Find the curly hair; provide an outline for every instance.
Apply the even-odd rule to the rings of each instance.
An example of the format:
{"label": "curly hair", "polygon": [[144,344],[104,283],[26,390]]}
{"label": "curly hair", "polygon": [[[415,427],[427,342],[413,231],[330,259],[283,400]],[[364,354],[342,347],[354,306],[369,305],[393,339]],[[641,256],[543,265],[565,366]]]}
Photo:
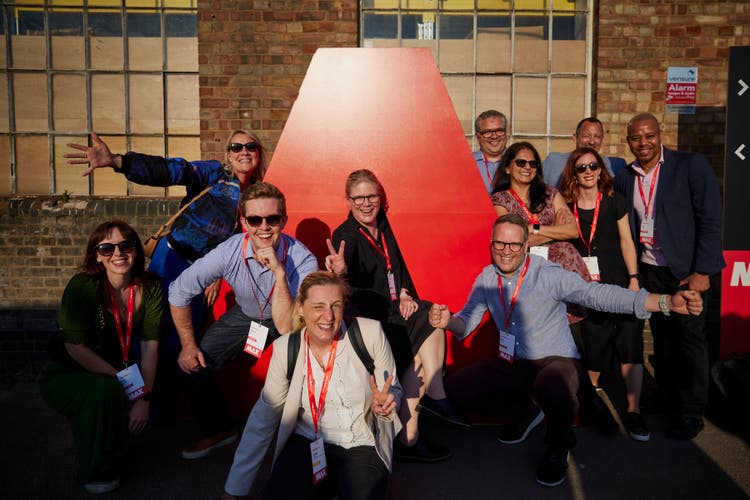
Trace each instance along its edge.
{"label": "curly hair", "polygon": [[575,169],[576,164],[582,156],[588,154],[592,155],[600,166],[600,174],[597,183],[597,190],[607,196],[611,195],[613,191],[613,179],[605,165],[602,158],[597,151],[592,148],[586,147],[582,147],[573,151],[570,155],[563,170],[560,186],[560,192],[566,203],[575,203],[578,199],[578,181]]}

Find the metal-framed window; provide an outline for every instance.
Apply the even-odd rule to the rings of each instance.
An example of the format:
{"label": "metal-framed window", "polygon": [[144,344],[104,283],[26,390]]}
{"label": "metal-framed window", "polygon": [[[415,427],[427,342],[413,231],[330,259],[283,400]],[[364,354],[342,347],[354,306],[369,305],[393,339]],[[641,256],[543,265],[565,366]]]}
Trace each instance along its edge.
{"label": "metal-framed window", "polygon": [[471,148],[476,149],[473,126],[474,118],[484,110],[495,109],[504,113],[510,119],[511,141],[527,140],[535,145],[543,157],[550,151],[568,151],[571,146],[570,137],[579,119],[591,114],[593,0],[360,0],[360,45],[364,47],[426,47],[431,49]]}
{"label": "metal-framed window", "polygon": [[0,195],[27,195],[68,194],[117,196],[178,194],[182,191],[133,185],[110,169],[99,169],[91,176],[82,178],[83,166],[68,166],[64,157],[69,142],[87,142],[88,131],[95,131],[104,138],[114,152],[130,150],[160,155],[200,158],[198,82],[197,0],[20,0],[1,2],[2,18],[0,38]]}

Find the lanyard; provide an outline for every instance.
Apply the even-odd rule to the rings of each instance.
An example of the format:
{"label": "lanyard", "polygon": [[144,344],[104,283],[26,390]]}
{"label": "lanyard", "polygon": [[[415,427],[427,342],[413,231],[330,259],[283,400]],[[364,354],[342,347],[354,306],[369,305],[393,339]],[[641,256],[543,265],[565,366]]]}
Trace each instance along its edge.
{"label": "lanyard", "polygon": [[385,258],[387,270],[390,271],[392,270],[391,262],[388,251],[383,232],[381,230],[380,238],[383,249],[382,250],[378,247],[377,243],[371,235],[361,227],[359,229],[360,232],[375,249],[379,253]]}
{"label": "lanyard", "polygon": [[507,331],[509,327],[511,317],[514,310],[517,299],[520,289],[522,283],[528,270],[530,259],[527,254],[524,265],[513,293],[509,307],[507,306],[504,297],[501,275],[498,275],[498,287],[501,303],[503,307],[505,315],[505,331]]}
{"label": "lanyard", "polygon": [[[242,253],[243,251],[243,260],[248,274],[250,287],[254,299],[259,309],[259,319],[263,321],[263,314],[271,299],[275,286],[275,281],[269,292],[265,302],[262,306],[253,286],[254,281],[247,259],[247,249],[249,238],[249,233],[246,233],[243,242]],[[286,253],[286,243],[282,236],[281,240],[282,246],[282,258],[281,265],[285,266],[287,256]],[[260,287],[258,287],[258,292],[261,293]]]}
{"label": "lanyard", "polygon": [[511,187],[509,190],[509,193],[518,203],[525,213],[530,224],[538,224],[539,222],[538,213],[531,214],[523,200],[517,195]]}
{"label": "lanyard", "polygon": [[488,159],[484,153],[482,153],[482,155],[485,167],[487,179],[490,186],[491,188],[492,186],[492,177],[490,176],[489,165]]}
{"label": "lanyard", "polygon": [[309,338],[307,331],[305,333],[305,339],[307,346],[307,372],[308,392],[310,407],[316,438],[318,433],[320,419],[325,405],[325,399],[332,374],[333,367],[338,341],[338,336],[334,338],[332,344],[325,370],[318,405],[315,404],[315,384],[312,372]]}
{"label": "lanyard", "polygon": [[646,201],[643,188],[643,178],[646,176],[639,176],[638,181],[639,193],[644,205],[644,218],[649,218],[649,211],[653,198],[656,185],[658,180],[658,175],[661,164],[660,162],[656,167],[653,174],[652,179],[651,185],[650,185],[648,201]]}
{"label": "lanyard", "polygon": [[129,288],[127,307],[126,327],[125,332],[123,332],[119,310],[115,296],[114,288],[110,285],[111,297],[111,309],[114,319],[115,325],[118,335],[118,339],[121,347],[123,362],[127,368],[128,362],[131,340],[135,304],[135,287],[131,284]]}
{"label": "lanyard", "polygon": [[586,246],[588,255],[591,253],[590,247],[594,237],[597,226],[598,218],[600,209],[600,205],[602,197],[602,193],[598,192],[591,226],[589,238],[587,243],[582,234],[581,227],[578,212],[577,203],[578,202],[574,203],[573,210],[574,215],[577,225],[579,236],[580,238]]}

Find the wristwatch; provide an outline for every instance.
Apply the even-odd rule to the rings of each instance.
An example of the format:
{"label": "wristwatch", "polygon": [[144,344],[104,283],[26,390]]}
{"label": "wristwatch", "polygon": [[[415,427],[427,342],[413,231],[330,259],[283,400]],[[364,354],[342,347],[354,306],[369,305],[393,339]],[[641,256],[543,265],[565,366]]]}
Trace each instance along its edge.
{"label": "wristwatch", "polygon": [[663,315],[668,316],[670,315],[670,311],[668,306],[667,305],[667,297],[669,297],[665,294],[661,294],[663,295],[660,295],[658,303],[660,311]]}
{"label": "wristwatch", "polygon": [[538,223],[533,223],[533,234],[539,234],[540,228],[541,225],[537,222]]}

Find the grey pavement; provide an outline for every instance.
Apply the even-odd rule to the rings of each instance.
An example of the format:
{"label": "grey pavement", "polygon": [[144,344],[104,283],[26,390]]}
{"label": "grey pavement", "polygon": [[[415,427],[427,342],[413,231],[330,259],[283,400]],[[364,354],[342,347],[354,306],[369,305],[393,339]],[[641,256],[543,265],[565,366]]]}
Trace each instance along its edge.
{"label": "grey pavement", "polygon": [[[543,430],[536,430],[525,443],[509,446],[496,442],[496,427],[482,426],[467,430],[453,429],[428,418],[423,419],[423,434],[433,441],[443,443],[454,451],[453,459],[438,465],[395,464],[389,487],[388,499],[650,499],[750,499],[750,447],[746,441],[706,421],[706,430],[692,441],[674,441],[665,436],[667,421],[664,416],[652,415],[647,417],[653,438],[647,443],[634,442],[624,435],[603,437],[592,428],[577,428],[578,444],[571,455],[568,481],[556,488],[543,488],[534,482],[534,472],[543,451]],[[0,442],[0,499],[68,499],[91,498],[75,481],[75,455],[71,436],[64,418],[46,406],[34,382],[19,382],[0,385],[0,421],[2,432]],[[107,499],[216,499],[221,495],[223,483],[232,460],[233,447],[226,447],[201,460],[185,461],[179,457],[180,447],[194,437],[195,430],[188,421],[154,428],[133,440],[129,465],[119,491],[97,497]]]}

